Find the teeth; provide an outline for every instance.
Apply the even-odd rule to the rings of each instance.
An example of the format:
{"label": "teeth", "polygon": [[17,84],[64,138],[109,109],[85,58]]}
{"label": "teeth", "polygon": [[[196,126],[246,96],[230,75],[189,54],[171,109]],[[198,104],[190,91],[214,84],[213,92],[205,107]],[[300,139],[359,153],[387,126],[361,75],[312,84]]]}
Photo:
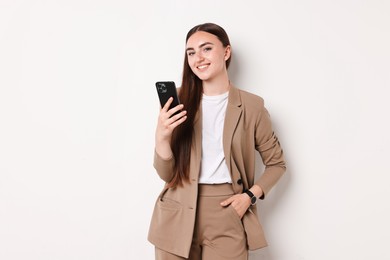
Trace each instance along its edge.
{"label": "teeth", "polygon": [[209,65],[202,65],[197,67],[200,69],[203,69],[207,67]]}

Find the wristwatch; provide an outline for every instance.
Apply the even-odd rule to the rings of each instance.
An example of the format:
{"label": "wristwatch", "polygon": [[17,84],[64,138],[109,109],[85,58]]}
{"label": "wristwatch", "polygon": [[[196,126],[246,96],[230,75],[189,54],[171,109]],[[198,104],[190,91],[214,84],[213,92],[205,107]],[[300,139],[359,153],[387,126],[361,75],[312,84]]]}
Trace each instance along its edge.
{"label": "wristwatch", "polygon": [[251,205],[255,205],[257,201],[257,197],[248,189],[244,190],[244,192],[245,193],[250,197]]}

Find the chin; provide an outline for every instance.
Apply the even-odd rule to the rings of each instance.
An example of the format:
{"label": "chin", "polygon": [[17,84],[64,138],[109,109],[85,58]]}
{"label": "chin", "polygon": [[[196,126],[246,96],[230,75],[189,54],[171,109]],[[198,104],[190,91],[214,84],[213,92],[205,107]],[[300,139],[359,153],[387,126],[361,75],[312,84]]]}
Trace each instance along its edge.
{"label": "chin", "polygon": [[210,78],[207,77],[197,77],[202,81],[206,81]]}
{"label": "chin", "polygon": [[210,76],[208,75],[204,75],[200,74],[199,76],[199,74],[195,74],[200,80],[205,81],[209,80],[210,78]]}

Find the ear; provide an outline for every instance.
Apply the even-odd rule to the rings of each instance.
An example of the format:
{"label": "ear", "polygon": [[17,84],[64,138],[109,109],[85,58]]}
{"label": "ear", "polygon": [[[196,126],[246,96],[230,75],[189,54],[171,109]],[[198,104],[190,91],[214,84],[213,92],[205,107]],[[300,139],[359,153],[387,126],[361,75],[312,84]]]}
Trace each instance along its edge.
{"label": "ear", "polygon": [[224,60],[227,61],[231,56],[231,47],[229,44],[225,49],[225,51]]}

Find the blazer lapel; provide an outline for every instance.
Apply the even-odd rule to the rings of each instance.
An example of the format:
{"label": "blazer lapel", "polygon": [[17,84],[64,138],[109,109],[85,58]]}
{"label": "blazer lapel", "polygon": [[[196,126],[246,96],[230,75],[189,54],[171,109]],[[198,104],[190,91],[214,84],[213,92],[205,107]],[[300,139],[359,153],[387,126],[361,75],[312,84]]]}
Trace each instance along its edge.
{"label": "blazer lapel", "polygon": [[228,167],[230,172],[232,172],[231,165],[231,148],[233,135],[242,112],[240,95],[238,89],[231,85],[230,87],[228,99],[228,103],[226,111],[224,126],[223,135],[223,146],[225,157],[226,163]]}
{"label": "blazer lapel", "polygon": [[202,105],[200,104],[199,110],[195,116],[194,123],[194,138],[192,142],[193,144],[193,155],[192,159],[195,163],[193,166],[195,167],[193,171],[197,176],[195,177],[198,177],[200,173],[201,154],[202,146],[202,115],[201,117],[202,111]]}

